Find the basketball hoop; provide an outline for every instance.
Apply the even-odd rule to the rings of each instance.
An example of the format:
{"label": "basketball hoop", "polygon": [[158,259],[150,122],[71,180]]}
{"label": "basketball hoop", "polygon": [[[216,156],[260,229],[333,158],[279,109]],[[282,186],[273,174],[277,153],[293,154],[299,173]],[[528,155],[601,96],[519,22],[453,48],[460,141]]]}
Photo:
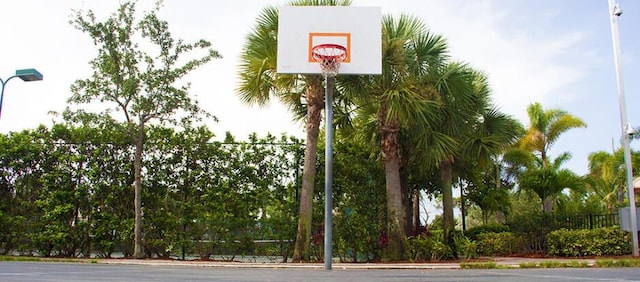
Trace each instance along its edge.
{"label": "basketball hoop", "polygon": [[333,77],[337,75],[341,64],[347,57],[347,51],[345,47],[337,44],[320,44],[312,48],[312,56],[315,61],[319,63],[323,74],[326,77]]}

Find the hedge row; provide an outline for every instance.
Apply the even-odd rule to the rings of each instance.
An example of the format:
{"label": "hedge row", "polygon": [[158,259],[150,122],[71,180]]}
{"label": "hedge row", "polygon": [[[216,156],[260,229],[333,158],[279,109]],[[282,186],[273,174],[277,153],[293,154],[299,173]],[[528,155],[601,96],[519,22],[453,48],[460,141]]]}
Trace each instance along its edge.
{"label": "hedge row", "polygon": [[604,227],[606,228],[573,230],[562,229],[550,232],[547,236],[547,247],[549,255],[558,256],[568,256],[572,257],[585,256],[622,255],[631,254],[630,238],[630,234],[621,230],[617,227]]}

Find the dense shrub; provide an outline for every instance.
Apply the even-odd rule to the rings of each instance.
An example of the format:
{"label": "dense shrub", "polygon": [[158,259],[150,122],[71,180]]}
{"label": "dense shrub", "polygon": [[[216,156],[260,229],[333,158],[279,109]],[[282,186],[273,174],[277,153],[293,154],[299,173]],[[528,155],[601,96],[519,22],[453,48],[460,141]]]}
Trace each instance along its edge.
{"label": "dense shrub", "polygon": [[454,240],[457,252],[458,258],[470,259],[479,257],[478,252],[478,245],[476,241],[469,238],[460,233],[455,235]]}
{"label": "dense shrub", "polygon": [[448,259],[453,257],[453,252],[450,247],[443,243],[441,236],[434,235],[430,234],[426,235],[423,234],[415,237],[409,238],[407,242],[407,257],[412,261],[418,261],[416,262],[426,261]]}
{"label": "dense shrub", "polygon": [[619,227],[606,227],[604,228],[592,229],[572,230],[562,229],[551,232],[547,235],[547,246],[549,255],[560,256],[591,256],[614,255],[622,255],[631,253],[630,244],[629,233],[620,230]]}
{"label": "dense shrub", "polygon": [[483,225],[477,226],[470,228],[464,233],[469,239],[474,240],[478,240],[478,236],[479,234],[488,233],[494,233],[509,232],[510,230],[509,226],[508,225],[500,224],[486,224],[488,225]]}
{"label": "dense shrub", "polygon": [[[407,257],[412,261],[419,261],[442,260],[450,259],[455,257],[465,259],[478,258],[478,246],[476,241],[471,240],[460,232],[454,232],[454,246],[450,246],[444,243],[442,230],[433,231],[435,232],[422,234],[418,236],[409,238],[407,244]],[[455,250],[451,248],[455,246]]]}
{"label": "dense shrub", "polygon": [[522,236],[515,234],[511,232],[504,232],[496,233],[490,232],[488,233],[483,233],[478,235],[478,250],[480,254],[490,256],[504,255],[508,255],[520,252],[524,248],[525,242],[524,238]]}

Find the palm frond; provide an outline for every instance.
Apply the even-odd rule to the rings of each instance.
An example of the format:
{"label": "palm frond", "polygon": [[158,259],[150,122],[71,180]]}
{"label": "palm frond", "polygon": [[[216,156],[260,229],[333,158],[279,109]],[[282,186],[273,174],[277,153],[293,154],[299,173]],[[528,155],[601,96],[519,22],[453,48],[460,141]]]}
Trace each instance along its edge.
{"label": "palm frond", "polygon": [[577,117],[568,114],[564,114],[558,117],[553,123],[549,124],[547,131],[547,144],[552,145],[558,139],[561,134],[571,129],[578,128],[584,128],[588,125],[581,119]]}
{"label": "palm frond", "polygon": [[290,7],[291,6],[348,6],[352,4],[352,0],[296,0],[289,2]]}
{"label": "palm frond", "polygon": [[240,84],[236,90],[242,102],[249,104],[263,105],[269,101],[271,93],[276,87],[276,78],[277,42],[278,16],[278,11],[276,7],[270,6],[263,9],[256,21],[256,25],[246,38],[246,42],[241,53],[241,62],[239,68]]}

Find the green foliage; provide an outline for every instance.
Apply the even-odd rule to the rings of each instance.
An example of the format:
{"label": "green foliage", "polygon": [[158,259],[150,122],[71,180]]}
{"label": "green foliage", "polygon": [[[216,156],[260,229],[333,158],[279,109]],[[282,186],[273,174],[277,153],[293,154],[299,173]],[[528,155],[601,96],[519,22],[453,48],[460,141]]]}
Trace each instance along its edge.
{"label": "green foliage", "polygon": [[640,267],[640,260],[638,259],[596,259],[595,264],[599,267]]}
{"label": "green foliage", "polygon": [[[301,142],[293,138],[268,136],[261,139],[251,135],[249,142],[236,142],[231,136],[226,144],[211,143],[212,133],[203,128],[194,128],[178,132],[168,128],[152,127],[147,134],[149,156],[144,159],[149,169],[142,180],[149,189],[144,192],[145,219],[145,251],[148,256],[167,257],[177,255],[184,246],[186,253],[197,253],[200,247],[207,258],[216,250],[233,255],[254,252],[253,241],[265,239],[289,242],[293,237],[295,219],[296,183],[299,167]],[[79,127],[57,124],[50,130],[43,128],[11,135],[0,135],[7,149],[0,153],[0,168],[3,172],[1,190],[7,197],[0,198],[0,223],[5,227],[0,248],[5,253],[20,252],[26,254],[38,253],[43,256],[86,256],[111,257],[114,252],[121,252],[125,257],[133,256],[133,202],[121,200],[133,197],[132,180],[132,148],[121,141],[126,139],[107,119],[91,127]],[[280,253],[283,257],[290,256],[290,250],[282,249]]]}
{"label": "green foliage", "polygon": [[478,246],[477,242],[459,233],[454,236],[454,240],[457,252],[458,252],[457,257],[467,259],[473,259],[479,257],[478,250]]}
{"label": "green foliage", "polygon": [[407,257],[412,261],[417,262],[448,259],[453,257],[453,252],[449,246],[443,243],[443,238],[441,233],[438,235],[420,235],[414,238],[409,238],[407,241]]}
{"label": "green foliage", "polygon": [[465,236],[472,240],[478,240],[480,234],[487,233],[494,233],[509,232],[510,230],[509,226],[508,225],[500,224],[486,224],[488,225],[483,225],[477,226],[470,228],[465,231]]}
{"label": "green foliage", "polygon": [[[562,164],[570,158],[570,154],[566,153],[553,160],[549,159],[546,160],[540,160],[534,165],[529,166],[518,178],[520,189],[533,191],[543,201],[548,200],[553,202],[557,201],[565,189],[569,189],[573,192],[584,192],[586,183],[584,178],[567,169],[561,168]],[[544,205],[544,212],[551,212],[551,206]],[[548,163],[543,163],[544,161]]]}
{"label": "green foliage", "polygon": [[538,268],[538,263],[536,262],[522,262],[524,263],[520,263],[519,266],[521,268]]}
{"label": "green foliage", "polygon": [[[384,246],[385,228],[384,220],[386,213],[386,197],[384,187],[384,174],[382,166],[379,162],[365,161],[373,154],[372,149],[360,141],[337,135],[334,148],[335,154],[333,168],[334,210],[339,211],[334,217],[334,236],[336,253],[342,261],[361,262],[379,261],[383,255],[382,250]],[[323,177],[317,181],[321,187],[324,183]],[[324,170],[322,164],[317,171]],[[322,156],[319,163],[324,163]],[[318,192],[324,196],[323,192]]]}
{"label": "green foliage", "polygon": [[518,171],[518,181],[520,189],[532,191],[536,193],[543,203],[542,209],[546,212],[552,212],[555,201],[565,188],[578,192],[584,192],[586,184],[584,177],[578,175],[567,169],[562,169],[561,165],[571,157],[570,153],[566,152],[553,159],[547,152],[563,133],[574,128],[583,128],[587,126],[580,118],[576,117],[561,109],[545,109],[538,101],[527,106],[527,111],[529,118],[529,126],[525,136],[519,142],[519,150],[528,152],[529,156],[528,160],[515,166],[523,169]]}
{"label": "green foliage", "polygon": [[[531,205],[526,205],[530,209],[523,209],[509,217],[507,224],[513,233],[522,235],[526,243],[526,252],[535,253],[544,253],[546,249],[546,244],[545,235],[556,229],[552,222],[554,222],[552,214],[542,212],[539,207],[531,207]],[[529,197],[525,197],[525,199],[532,199]]]}
{"label": "green foliage", "polygon": [[563,261],[547,260],[540,262],[528,262],[519,264],[519,268],[588,268],[592,266],[586,261]]}
{"label": "green foliage", "polygon": [[468,182],[465,188],[466,194],[465,199],[469,201],[481,210],[481,218],[483,224],[488,224],[490,216],[498,212],[505,214],[511,213],[512,207],[512,199],[510,191],[515,184],[513,180],[509,179],[509,175],[504,173],[504,164],[500,161],[492,159],[484,166],[474,166],[470,169],[465,169],[469,171],[467,176]]}
{"label": "green foliage", "polygon": [[522,237],[515,234],[511,232],[505,232],[495,233],[490,232],[486,233],[482,233],[478,235],[478,245],[479,253],[483,255],[491,256],[510,255],[519,252],[523,249],[524,241]]}
{"label": "green foliage", "polygon": [[499,268],[497,264],[494,262],[464,262],[460,263],[460,268],[463,269],[494,269]]}
{"label": "green foliage", "polygon": [[549,261],[543,261],[538,264],[538,267],[541,268],[556,268],[565,267],[566,265],[566,263],[561,262],[557,261],[553,261],[547,260]]}
{"label": "green foliage", "polygon": [[42,141],[47,139],[48,132],[43,126],[35,130],[26,130],[1,136],[0,140],[3,150],[0,150],[0,177],[0,209],[2,216],[2,238],[1,242],[2,252],[6,254],[18,251],[23,254],[30,254],[33,250],[33,245],[30,239],[30,231],[36,229],[38,221],[42,216],[43,212],[34,204],[41,197],[42,189],[41,176],[46,169],[44,165],[48,149]]}
{"label": "green foliage", "polygon": [[[134,257],[139,258],[144,257],[142,228],[142,205],[143,191],[142,182],[144,147],[146,140],[146,128],[154,123],[186,126],[201,119],[203,115],[210,116],[188,95],[188,86],[178,86],[187,74],[215,58],[220,58],[218,52],[210,48],[211,44],[204,40],[188,43],[171,35],[168,23],[157,16],[161,5],[156,5],[154,10],[142,13],[141,19],[136,18],[139,14],[135,12],[136,1],[124,1],[116,11],[103,21],[99,21],[92,11],[76,11],[70,23],[79,30],[89,35],[99,54],[90,62],[93,72],[90,78],[77,80],[71,87],[72,96],[68,99],[69,105],[63,114],[67,121],[87,125],[98,120],[111,119],[117,114],[124,124],[115,128],[128,137],[128,141],[135,146],[133,165],[134,169]],[[94,103],[102,104],[98,111],[86,111],[95,108]]]}
{"label": "green foliage", "polygon": [[619,229],[619,227],[608,227],[604,228],[575,230],[562,229],[551,232],[547,235],[547,240],[548,254],[556,256],[567,256],[571,257],[586,256],[623,255],[630,253],[629,238],[629,234]]}
{"label": "green foliage", "polygon": [[[586,176],[589,193],[597,202],[601,208],[606,208],[609,213],[614,213],[617,207],[623,206],[624,199],[621,196],[626,193],[626,171],[624,153],[624,148],[621,147],[613,153],[602,151],[593,152],[589,156],[589,172]],[[637,176],[640,172],[640,153],[631,149],[631,154],[632,174]],[[639,135],[634,133],[634,138],[637,139]]]}

